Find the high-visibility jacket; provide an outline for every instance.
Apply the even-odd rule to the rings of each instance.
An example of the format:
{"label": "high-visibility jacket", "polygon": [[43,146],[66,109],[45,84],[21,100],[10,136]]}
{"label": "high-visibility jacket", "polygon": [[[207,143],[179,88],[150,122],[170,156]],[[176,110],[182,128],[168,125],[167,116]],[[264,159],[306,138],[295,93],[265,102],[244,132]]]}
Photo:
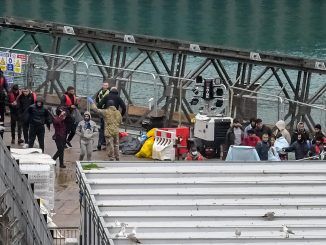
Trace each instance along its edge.
{"label": "high-visibility jacket", "polygon": [[65,104],[68,108],[69,107],[74,104],[75,105],[76,103],[76,96],[75,95],[73,96],[74,100],[74,103],[72,101],[70,97],[66,94],[65,95],[65,102],[66,100]]}

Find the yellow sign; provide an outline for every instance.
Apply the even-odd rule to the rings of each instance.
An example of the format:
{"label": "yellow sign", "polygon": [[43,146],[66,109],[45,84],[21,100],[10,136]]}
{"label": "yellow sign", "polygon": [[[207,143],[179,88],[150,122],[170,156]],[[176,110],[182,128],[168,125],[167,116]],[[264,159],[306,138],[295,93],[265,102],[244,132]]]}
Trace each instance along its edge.
{"label": "yellow sign", "polygon": [[17,73],[21,73],[22,71],[22,60],[18,58],[15,59],[14,68],[14,72]]}
{"label": "yellow sign", "polygon": [[2,71],[6,71],[7,67],[6,59],[4,57],[0,57],[0,68]]}

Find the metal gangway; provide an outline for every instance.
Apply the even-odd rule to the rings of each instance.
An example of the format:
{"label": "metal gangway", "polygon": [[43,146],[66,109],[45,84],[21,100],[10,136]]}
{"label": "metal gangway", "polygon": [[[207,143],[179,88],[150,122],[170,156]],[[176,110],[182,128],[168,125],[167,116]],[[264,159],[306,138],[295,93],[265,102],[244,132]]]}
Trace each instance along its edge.
{"label": "metal gangway", "polygon": [[29,183],[27,175],[21,174],[19,167],[19,162],[13,159],[9,150],[6,146],[4,141],[0,138],[0,244],[34,245],[48,245],[53,244],[52,236],[47,227],[46,216],[42,214],[41,215],[39,201],[34,198],[33,185]]}

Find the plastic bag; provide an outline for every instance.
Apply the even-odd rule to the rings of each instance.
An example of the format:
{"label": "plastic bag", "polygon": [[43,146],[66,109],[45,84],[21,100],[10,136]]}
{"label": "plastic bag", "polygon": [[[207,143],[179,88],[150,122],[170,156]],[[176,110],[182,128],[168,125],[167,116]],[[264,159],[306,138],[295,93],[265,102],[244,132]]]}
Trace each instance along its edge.
{"label": "plastic bag", "polygon": [[71,114],[71,116],[74,120],[74,121],[77,125],[79,122],[83,120],[83,118],[79,110],[78,109],[74,109]]}
{"label": "plastic bag", "polygon": [[151,137],[147,139],[140,150],[136,155],[136,157],[141,158],[151,158],[152,156],[152,150],[154,142],[154,137]]}

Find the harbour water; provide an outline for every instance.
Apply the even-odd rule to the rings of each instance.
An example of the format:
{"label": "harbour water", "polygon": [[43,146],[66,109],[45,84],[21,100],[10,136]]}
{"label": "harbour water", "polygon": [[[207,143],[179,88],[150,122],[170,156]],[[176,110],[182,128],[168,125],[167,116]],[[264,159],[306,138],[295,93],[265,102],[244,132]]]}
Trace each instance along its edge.
{"label": "harbour water", "polygon": [[272,1],[266,0],[205,0],[201,1],[195,0],[101,0],[46,0],[30,0],[26,1],[16,0],[0,0],[1,16],[17,16],[42,20],[47,20],[106,29],[116,30],[128,33],[134,33],[186,40],[210,44],[254,50],[266,51],[308,57],[326,58],[326,29],[322,27],[326,24],[326,1],[320,0],[276,0]]}
{"label": "harbour water", "polygon": [[[31,0],[27,1],[15,0],[0,0],[1,16],[13,16],[72,24],[119,31],[129,34],[141,34],[176,39],[221,46],[304,57],[309,58],[326,59],[326,29],[322,27],[326,22],[326,1],[318,0],[311,1],[307,0],[271,0],[201,0],[115,0],[68,0]],[[85,76],[78,76],[79,92],[85,95],[94,93],[100,85],[101,81],[100,73],[98,77],[91,77],[85,83]],[[145,85],[134,85],[132,96],[136,104],[146,104],[153,93],[152,88]],[[274,78],[261,91],[266,92],[273,91],[275,95],[282,92]],[[10,45],[19,37],[13,33],[7,36],[3,32],[0,36],[0,42]],[[312,82],[311,93],[316,92],[324,82],[320,76],[314,76]],[[277,102],[268,110],[275,112],[269,121],[276,121]],[[152,65],[144,63],[141,70],[154,71]],[[189,64],[195,66],[201,62],[197,59],[188,59]],[[64,43],[61,48],[62,54],[70,48],[69,43]],[[86,62],[94,63],[91,57],[87,55],[81,58]],[[149,77],[141,77],[134,75],[134,79],[151,81]],[[72,75],[65,74],[63,82],[72,80]],[[216,72],[207,70],[205,76],[216,76]],[[105,61],[109,59],[108,47],[103,54]],[[259,101],[264,107],[271,104],[269,101]],[[46,52],[50,52],[50,41],[47,46],[43,47]],[[324,115],[318,113],[319,121],[325,119]],[[317,103],[323,104],[325,97]],[[93,83],[91,87],[86,86],[89,82]],[[29,50],[30,46],[20,47]],[[80,72],[85,68],[79,67]],[[253,75],[259,72],[254,70]],[[188,97],[193,95],[187,93]],[[44,82],[41,78],[39,82]],[[261,113],[266,114],[266,110]]]}

